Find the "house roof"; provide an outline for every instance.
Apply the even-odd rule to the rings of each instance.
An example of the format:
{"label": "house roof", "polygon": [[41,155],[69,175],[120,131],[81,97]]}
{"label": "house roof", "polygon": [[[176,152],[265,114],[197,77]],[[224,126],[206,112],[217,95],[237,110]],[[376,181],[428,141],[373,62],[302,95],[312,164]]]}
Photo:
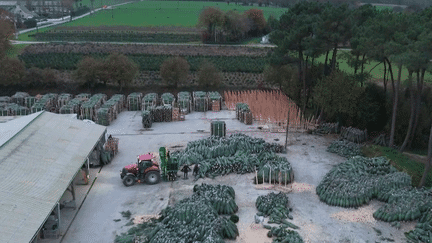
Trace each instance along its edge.
{"label": "house roof", "polygon": [[4,123],[0,123],[0,134],[2,138],[2,143],[0,147],[0,243],[31,242],[66,190],[99,140],[106,132],[106,127],[99,125],[88,124],[82,121],[74,119],[69,116],[42,111],[38,113],[33,114]]}

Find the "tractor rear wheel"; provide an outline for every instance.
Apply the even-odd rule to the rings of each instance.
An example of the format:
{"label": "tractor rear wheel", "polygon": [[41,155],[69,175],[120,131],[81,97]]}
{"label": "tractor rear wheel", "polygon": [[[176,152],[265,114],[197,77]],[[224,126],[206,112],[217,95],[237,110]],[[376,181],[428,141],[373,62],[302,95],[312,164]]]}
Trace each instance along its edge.
{"label": "tractor rear wheel", "polygon": [[136,181],[136,177],[132,175],[128,175],[126,176],[125,176],[123,180],[123,184],[128,187],[134,185]]}
{"label": "tractor rear wheel", "polygon": [[161,179],[160,172],[158,171],[148,171],[150,172],[146,173],[145,178],[146,183],[147,183],[151,185],[159,183],[160,179]]}

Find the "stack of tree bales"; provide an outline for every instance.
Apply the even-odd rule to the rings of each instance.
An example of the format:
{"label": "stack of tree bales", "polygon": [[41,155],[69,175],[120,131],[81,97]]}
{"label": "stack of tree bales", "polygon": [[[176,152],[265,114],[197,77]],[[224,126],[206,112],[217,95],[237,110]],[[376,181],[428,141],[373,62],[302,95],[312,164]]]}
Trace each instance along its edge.
{"label": "stack of tree bales", "polygon": [[68,102],[74,97],[71,94],[63,93],[58,96],[57,106],[58,108],[59,109],[65,105],[69,103]]}
{"label": "stack of tree bales", "polygon": [[10,103],[11,102],[11,98],[7,96],[1,96],[0,99],[0,104],[3,103]]}
{"label": "stack of tree bales", "polygon": [[214,111],[220,111],[222,106],[222,96],[217,92],[208,92],[207,95],[209,99],[209,109],[213,110]]}
{"label": "stack of tree bales", "polygon": [[98,111],[97,112],[96,123],[100,125],[109,126],[113,119],[113,112],[111,108],[100,108],[96,110]]}
{"label": "stack of tree bales", "polygon": [[83,99],[81,98],[75,98],[71,100],[70,100],[67,104],[61,107],[59,111],[60,114],[78,114],[80,111],[80,107],[83,102]]}
{"label": "stack of tree bales", "polygon": [[28,115],[30,112],[28,108],[24,106],[19,105],[15,103],[1,103],[0,106],[0,115],[3,116],[19,116]]}
{"label": "stack of tree bales", "polygon": [[142,97],[142,93],[136,92],[135,93],[131,93],[127,98],[128,102],[128,110],[131,111],[136,111],[141,110]]}
{"label": "stack of tree bales", "polygon": [[48,111],[55,111],[57,102],[58,94],[53,93],[49,93],[44,95],[38,100],[37,100],[31,108],[31,113],[33,113],[38,112],[43,110]]}
{"label": "stack of tree bales", "polygon": [[28,96],[30,97],[26,97],[25,100],[25,106],[30,109],[31,109],[31,108],[38,100],[38,98],[34,96]]}
{"label": "stack of tree bales", "polygon": [[106,100],[106,95],[104,94],[94,94],[88,101],[84,102],[81,106],[80,119],[86,119],[94,121],[97,119],[97,111]]}
{"label": "stack of tree bales", "polygon": [[121,112],[125,110],[126,106],[126,99],[125,95],[121,94],[116,94],[112,96],[111,99],[114,99],[118,101],[117,104],[118,108],[117,106],[117,111],[118,111],[116,116],[115,116],[117,119],[117,115]]}
{"label": "stack of tree bales", "polygon": [[251,112],[249,106],[245,103],[237,103],[236,106],[236,118],[242,122],[245,122],[245,113],[249,113]]}
{"label": "stack of tree bales", "polygon": [[11,101],[9,102],[14,103],[15,103],[21,106],[25,106],[25,98],[31,96],[28,93],[24,92],[16,92],[16,94],[11,97]]}
{"label": "stack of tree bales", "polygon": [[174,106],[175,98],[175,96],[173,94],[169,93],[164,93],[163,95],[162,93],[161,99],[162,103],[164,106],[169,105]]}
{"label": "stack of tree bales", "polygon": [[190,92],[185,91],[183,92],[179,92],[178,95],[178,103],[180,110],[181,113],[186,114],[190,113],[192,109],[192,101]]}
{"label": "stack of tree bales", "polygon": [[340,137],[351,142],[358,143],[363,143],[367,141],[367,129],[362,131],[362,130],[356,128],[350,127],[342,127],[341,130]]}
{"label": "stack of tree bales", "polygon": [[171,122],[172,120],[172,107],[171,105],[168,105],[164,106],[158,106],[150,109],[150,115],[152,119],[153,122]]}
{"label": "stack of tree bales", "polygon": [[105,102],[101,107],[101,108],[105,108],[109,109],[109,111],[106,115],[109,117],[103,118],[109,120],[109,124],[110,123],[115,119],[116,119],[118,115],[121,111],[124,99],[124,95],[118,94],[113,96],[112,97],[112,98]]}
{"label": "stack of tree bales", "polygon": [[193,95],[194,111],[203,112],[204,112],[208,111],[209,105],[209,103],[208,98],[206,93],[202,91],[196,91],[192,93],[194,94]]}
{"label": "stack of tree bales", "polygon": [[143,110],[141,116],[142,114],[142,123],[144,128],[151,128],[153,120],[152,122],[152,119],[150,110]]}
{"label": "stack of tree bales", "polygon": [[85,101],[87,101],[89,98],[90,100],[91,94],[85,93],[81,93],[77,95],[74,97],[82,100]]}
{"label": "stack of tree bales", "polygon": [[157,106],[157,102],[158,96],[156,93],[150,93],[145,95],[142,101],[142,110],[148,110],[152,107],[156,107]]}
{"label": "stack of tree bales", "polygon": [[320,125],[316,130],[315,128],[314,134],[340,134],[339,123],[322,123],[324,124],[320,124]]}

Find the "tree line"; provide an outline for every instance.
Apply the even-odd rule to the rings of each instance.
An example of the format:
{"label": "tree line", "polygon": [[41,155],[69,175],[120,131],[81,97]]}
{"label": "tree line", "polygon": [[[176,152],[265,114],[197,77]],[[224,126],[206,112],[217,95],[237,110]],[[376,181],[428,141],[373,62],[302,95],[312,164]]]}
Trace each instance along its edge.
{"label": "tree line", "polygon": [[[270,41],[278,46],[272,54],[273,60],[265,72],[267,79],[272,79],[294,97],[304,111],[308,108],[316,108],[317,114],[347,125],[364,125],[360,122],[379,122],[382,130],[387,125],[390,147],[395,146],[395,137],[400,141],[399,151],[403,152],[415,142],[415,137],[421,141],[427,126],[432,137],[431,95],[429,87],[425,87],[425,72],[432,73],[432,7],[416,12],[411,11],[396,13],[390,10],[380,11],[368,4],[352,10],[347,4],[336,6],[328,3],[312,2],[301,2],[290,8],[280,17],[276,26],[270,34]],[[371,73],[364,70],[364,65],[374,60],[384,65],[383,82],[384,91],[381,96],[378,88],[369,83]],[[339,58],[346,59],[350,67],[354,69],[354,75],[340,70],[337,66],[339,44],[349,42],[352,50]],[[409,71],[405,89],[401,89],[401,74],[403,67]],[[315,65],[314,60],[322,55],[326,56],[324,65]],[[400,123],[406,124],[403,137],[396,129]],[[385,117],[383,122],[378,114],[390,109],[389,116]],[[403,112],[406,117],[397,116],[408,103],[409,113]],[[391,86],[390,90],[391,97],[387,96],[388,84],[390,80]],[[382,105],[387,99],[391,105],[386,107]],[[275,73],[283,73],[282,77],[275,77]],[[398,69],[398,73],[393,73],[394,66]],[[389,123],[384,122],[388,117]],[[404,120],[408,120],[408,125]]]}

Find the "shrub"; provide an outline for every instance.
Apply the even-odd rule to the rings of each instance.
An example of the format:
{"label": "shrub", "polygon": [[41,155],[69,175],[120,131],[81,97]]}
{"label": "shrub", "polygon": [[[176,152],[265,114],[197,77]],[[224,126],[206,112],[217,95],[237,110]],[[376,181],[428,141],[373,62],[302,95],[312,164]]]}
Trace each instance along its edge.
{"label": "shrub", "polygon": [[177,57],[171,58],[166,59],[162,64],[160,68],[160,74],[162,78],[166,85],[171,85],[177,88],[179,84],[185,83],[187,80],[188,75],[190,68],[190,66],[185,58],[178,56]]}
{"label": "shrub", "polygon": [[213,64],[205,60],[201,66],[201,67],[198,73],[198,83],[206,88],[210,86],[215,87],[219,87],[222,82],[222,75]]}
{"label": "shrub", "polygon": [[0,60],[0,85],[8,86],[9,85],[21,85],[25,76],[25,67],[24,65],[19,59],[15,58],[4,57],[4,58]]}
{"label": "shrub", "polygon": [[90,8],[84,5],[85,6],[80,7],[76,10],[71,12],[71,16],[73,17],[80,16],[86,13],[90,12]]}

